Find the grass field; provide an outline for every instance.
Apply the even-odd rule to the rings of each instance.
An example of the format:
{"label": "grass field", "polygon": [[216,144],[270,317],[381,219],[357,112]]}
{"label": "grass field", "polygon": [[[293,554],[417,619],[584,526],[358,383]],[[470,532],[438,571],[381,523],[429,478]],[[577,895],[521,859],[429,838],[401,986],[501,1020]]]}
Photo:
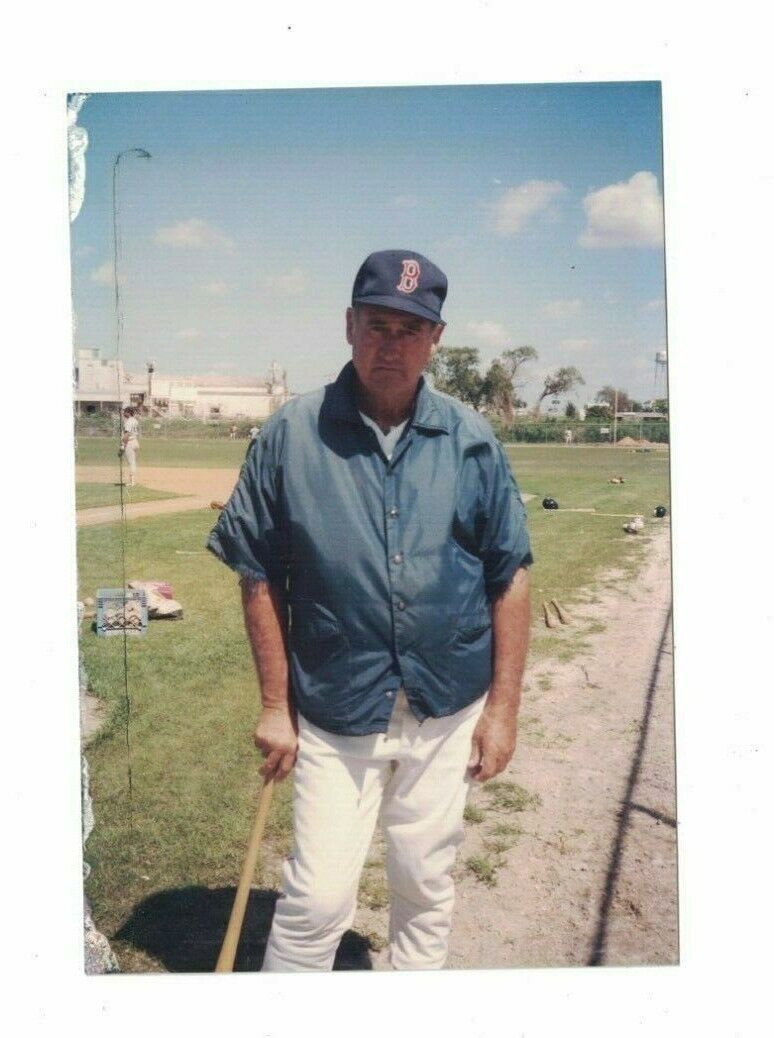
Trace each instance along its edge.
{"label": "grass field", "polygon": [[[248,444],[247,440],[179,440],[155,438],[144,438],[138,456],[138,466],[141,474],[143,465],[151,467],[239,468],[247,451]],[[79,437],[76,447],[76,464],[90,466],[115,465],[117,456],[116,442],[108,437]]]}
{"label": "grass field", "polygon": [[[611,450],[606,448],[524,447],[509,445],[506,450],[522,492],[537,495],[527,506],[528,522],[536,562],[532,574],[533,617],[538,617],[540,600],[555,597],[571,608],[581,595],[587,596],[600,573],[619,568],[625,580],[635,575],[645,548],[646,539],[626,535],[621,528],[626,519],[566,511],[572,508],[595,508],[598,513],[651,516],[656,504],[669,505],[669,475],[668,454],[662,451],[642,454],[627,450]],[[537,656],[557,651],[555,640],[543,625],[537,625],[532,640],[532,654]],[[545,511],[541,501],[547,496],[555,498],[560,506],[559,511]],[[580,646],[566,639],[558,651],[576,651]],[[624,476],[624,484],[612,485],[607,481],[614,475]]]}
{"label": "grass field", "polygon": [[[120,486],[115,483],[104,484],[94,483],[76,483],[76,509],[79,510],[120,504]],[[165,491],[158,491],[138,485],[129,489],[125,487],[124,494],[125,503],[136,503],[173,498],[180,495]]]}
{"label": "grass field", "polygon": [[[82,650],[93,691],[108,703],[110,719],[87,751],[97,825],[86,851],[93,870],[86,886],[98,927],[108,935],[125,971],[159,969],[159,958],[135,947],[132,934],[145,926],[147,898],[172,900],[183,912],[208,890],[233,886],[238,876],[258,790],[257,759],[250,737],[258,709],[258,694],[242,625],[235,576],[202,548],[215,516],[208,510],[131,521],[126,526],[126,578],[169,580],[185,610],[182,622],[151,622],[147,637],[128,641],[132,799],[128,795],[123,639],[98,639],[84,624]],[[615,569],[623,580],[632,577],[647,546],[647,536],[628,537],[621,530],[623,519],[542,510],[541,497],[551,494],[562,505],[649,516],[657,503],[668,504],[668,468],[663,455],[580,448],[511,447],[508,451],[522,491],[538,495],[527,507],[536,563],[533,570],[533,656],[578,652],[581,635],[556,638],[539,622],[539,600],[552,596],[569,605],[592,593],[602,574]],[[79,597],[93,596],[98,587],[122,585],[120,524],[83,528],[78,533]],[[276,883],[278,858],[287,850],[290,830],[290,783],[283,783],[276,796],[258,883],[269,888]],[[211,968],[229,907],[228,897],[219,904],[216,933],[199,935],[208,950],[197,960],[200,968]],[[233,450],[236,444],[220,442],[197,446],[195,465],[200,465],[199,446]],[[615,473],[625,476],[624,486],[612,486],[606,481]],[[177,450],[181,442],[159,444]]]}

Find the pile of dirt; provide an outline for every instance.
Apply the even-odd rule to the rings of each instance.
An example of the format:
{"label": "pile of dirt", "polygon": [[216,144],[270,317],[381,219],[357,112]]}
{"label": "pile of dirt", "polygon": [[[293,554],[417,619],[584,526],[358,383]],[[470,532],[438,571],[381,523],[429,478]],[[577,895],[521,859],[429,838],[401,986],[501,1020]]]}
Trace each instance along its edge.
{"label": "pile of dirt", "polygon": [[645,439],[635,439],[629,436],[625,436],[617,441],[617,446],[622,447],[637,447],[650,446],[652,441]]}

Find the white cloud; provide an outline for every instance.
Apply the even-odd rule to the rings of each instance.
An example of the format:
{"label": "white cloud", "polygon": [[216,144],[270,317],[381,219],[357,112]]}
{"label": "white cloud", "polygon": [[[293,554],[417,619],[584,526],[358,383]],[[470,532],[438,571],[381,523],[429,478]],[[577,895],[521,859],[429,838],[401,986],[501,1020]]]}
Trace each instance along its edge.
{"label": "white cloud", "polygon": [[264,289],[276,295],[293,297],[301,295],[307,287],[308,281],[305,273],[299,268],[294,268],[286,272],[264,278],[263,283]]}
{"label": "white cloud", "polygon": [[203,220],[196,218],[192,218],[164,227],[158,228],[154,237],[156,243],[179,248],[192,248],[196,249],[213,247],[229,250],[233,249],[233,241],[217,228]]}
{"label": "white cloud", "polygon": [[408,194],[401,194],[393,198],[393,206],[400,208],[415,208],[419,203],[419,199],[417,196]]}
{"label": "white cloud", "polygon": [[201,334],[199,330],[195,328],[187,328],[179,330],[176,334],[177,339],[191,340],[198,338]]}
{"label": "white cloud", "polygon": [[560,299],[547,302],[541,308],[543,313],[552,318],[559,319],[565,319],[578,313],[582,308],[582,301],[577,298],[572,299]]}
{"label": "white cloud", "polygon": [[228,285],[222,281],[215,281],[202,284],[202,290],[207,296],[220,297],[226,295],[229,290]]}
{"label": "white cloud", "polygon": [[628,181],[612,184],[587,194],[583,201],[587,222],[586,228],[578,240],[581,245],[590,248],[610,248],[631,246],[644,247],[657,247],[663,244],[663,204],[655,175],[647,171],[641,171],[634,174]]}
{"label": "white cloud", "polygon": [[494,205],[495,225],[497,233],[506,236],[520,233],[531,218],[538,213],[547,209],[554,198],[566,189],[559,181],[531,180],[514,187],[508,188],[498,201]]}
{"label": "white cloud", "polygon": [[106,285],[112,285],[114,277],[113,272],[113,260],[108,260],[93,270],[90,276],[90,280],[96,283]]}
{"label": "white cloud", "polygon": [[468,322],[466,326],[467,330],[477,339],[489,345],[492,345],[497,347],[506,345],[509,339],[508,332],[502,324],[492,321],[485,321],[476,322]]}

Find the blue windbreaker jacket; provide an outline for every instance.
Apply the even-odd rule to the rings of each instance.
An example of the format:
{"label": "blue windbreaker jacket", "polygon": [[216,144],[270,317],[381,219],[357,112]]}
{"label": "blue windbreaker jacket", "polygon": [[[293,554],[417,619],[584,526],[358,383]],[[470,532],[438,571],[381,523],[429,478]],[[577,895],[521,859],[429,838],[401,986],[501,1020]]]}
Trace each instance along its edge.
{"label": "blue windbreaker jacket", "polygon": [[492,676],[491,598],[507,586],[518,568],[532,563],[523,505],[502,449],[487,422],[468,407],[420,382],[414,415],[388,462],[356,409],[354,368],[350,361],[335,382],[321,390],[291,400],[266,422],[244,462],[238,483],[209,538],[207,547],[240,575],[277,585],[288,590],[290,666],[294,701],[302,716],[327,731],[354,735],[386,731],[398,688],[404,689],[415,717],[451,715],[484,694]]}

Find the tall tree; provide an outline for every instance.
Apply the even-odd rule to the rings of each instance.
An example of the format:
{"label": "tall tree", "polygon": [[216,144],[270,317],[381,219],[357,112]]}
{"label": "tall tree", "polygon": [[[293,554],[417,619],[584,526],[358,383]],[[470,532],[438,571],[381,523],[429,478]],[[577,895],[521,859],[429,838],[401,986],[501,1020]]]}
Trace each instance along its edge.
{"label": "tall tree", "polygon": [[491,364],[483,380],[481,394],[481,403],[486,406],[488,412],[499,416],[505,421],[510,423],[513,419],[515,400],[515,396],[513,384],[501,361],[496,359]]}
{"label": "tall tree", "polygon": [[617,394],[618,411],[631,411],[633,401],[626,391],[606,384],[597,394],[595,398],[597,402],[607,404],[610,408],[612,412],[615,407]]}
{"label": "tall tree", "polygon": [[507,376],[517,391],[523,387],[524,383],[516,381],[520,371],[525,364],[538,358],[538,353],[533,347],[529,345],[507,349],[501,354],[500,361]]}
{"label": "tall tree", "polygon": [[471,347],[449,347],[443,346],[436,351],[427,368],[432,376],[435,387],[441,391],[457,398],[477,409],[482,398],[483,380],[479,372],[479,350]]}
{"label": "tall tree", "polygon": [[585,417],[587,421],[597,420],[603,422],[608,422],[612,420],[612,409],[605,405],[586,405],[585,412]]}
{"label": "tall tree", "polygon": [[578,419],[578,410],[576,406],[572,401],[568,401],[565,408],[565,417],[569,419]]}
{"label": "tall tree", "polygon": [[579,370],[573,366],[564,366],[545,376],[543,388],[536,403],[534,411],[535,415],[539,416],[542,403],[546,398],[555,400],[560,396],[572,391],[576,385],[586,384]]}

